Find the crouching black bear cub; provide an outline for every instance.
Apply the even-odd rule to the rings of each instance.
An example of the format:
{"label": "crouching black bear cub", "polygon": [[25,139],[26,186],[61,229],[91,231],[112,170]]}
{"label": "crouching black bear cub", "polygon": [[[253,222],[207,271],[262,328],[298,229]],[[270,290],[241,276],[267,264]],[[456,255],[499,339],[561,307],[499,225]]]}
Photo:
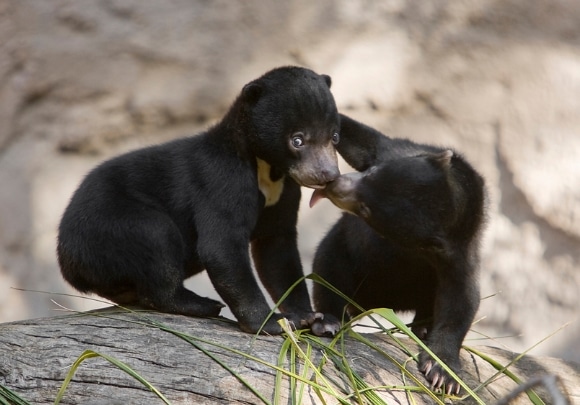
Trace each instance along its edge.
{"label": "crouching black bear cub", "polygon": [[[206,269],[217,292],[230,307],[245,332],[256,332],[271,310],[252,273],[249,246],[261,281],[276,302],[303,273],[296,242],[296,226],[301,186],[319,188],[339,176],[334,145],[338,142],[339,116],[330,89],[330,78],[302,68],[286,67],[276,69],[247,84],[220,123],[200,135],[134,151],[105,162],[89,173],[73,196],[60,223],[57,252],[63,277],[80,292],[92,292],[122,305],[136,305],[164,312],[204,317],[218,315],[223,305],[219,302],[199,296],[184,287],[183,280]],[[306,286],[300,284],[280,307],[282,312],[269,320],[262,332],[274,334],[282,331],[277,321],[282,315],[298,325],[309,326],[315,319],[328,326],[318,313],[313,313]]]}
{"label": "crouching black bear cub", "polygon": [[[479,304],[478,270],[479,264],[479,243],[484,217],[484,181],[461,156],[451,150],[416,144],[408,140],[389,138],[376,131],[345,116],[341,116],[341,142],[337,149],[349,164],[360,171],[343,175],[327,185],[326,189],[314,191],[311,206],[320,198],[327,197],[338,207],[355,215],[344,214],[319,245],[312,269],[364,308],[388,307],[397,310],[415,310],[413,331],[426,341],[428,347],[454,370],[460,370],[459,351],[463,340],[473,320]],[[419,357],[419,367],[435,389],[445,386],[446,393],[457,393],[461,387],[424,351]],[[346,302],[317,283],[313,290],[315,309],[341,318]],[[324,332],[324,325],[314,325],[320,334]],[[357,310],[347,307],[348,314],[353,315]]]}

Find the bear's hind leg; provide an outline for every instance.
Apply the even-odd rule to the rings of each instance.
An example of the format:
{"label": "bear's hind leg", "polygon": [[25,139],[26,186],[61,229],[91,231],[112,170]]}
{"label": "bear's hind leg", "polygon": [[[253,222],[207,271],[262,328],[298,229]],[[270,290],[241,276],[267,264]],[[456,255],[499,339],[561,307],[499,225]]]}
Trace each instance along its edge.
{"label": "bear's hind leg", "polygon": [[182,285],[178,285],[171,289],[167,290],[160,288],[155,291],[140,291],[138,304],[143,307],[153,309],[160,312],[177,314],[195,317],[217,317],[224,305],[218,301],[200,296],[187,289]]}
{"label": "bear's hind leg", "polygon": [[138,292],[134,291],[130,291],[110,293],[100,293],[103,297],[110,300],[123,307],[136,307],[156,310],[160,312],[177,314],[195,317],[217,317],[224,305],[217,301],[200,296],[182,286],[178,286],[176,290],[171,294],[161,292],[157,293],[142,290]]}
{"label": "bear's hind leg", "polygon": [[133,228],[136,243],[131,251],[127,252],[127,256],[133,259],[131,265],[133,269],[131,275],[133,288],[135,292],[137,305],[162,312],[197,317],[218,316],[224,305],[217,301],[200,296],[185,288],[183,284],[184,280],[193,274],[203,269],[198,265],[193,265],[188,259],[188,248],[178,228],[171,219],[163,213],[151,210],[139,216],[139,221],[133,221],[140,225]]}

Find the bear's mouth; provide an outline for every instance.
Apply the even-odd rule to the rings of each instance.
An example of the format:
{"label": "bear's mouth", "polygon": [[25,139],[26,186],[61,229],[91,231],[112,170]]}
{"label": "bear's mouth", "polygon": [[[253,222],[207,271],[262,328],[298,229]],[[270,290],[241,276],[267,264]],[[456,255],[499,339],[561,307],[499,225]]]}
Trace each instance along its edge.
{"label": "bear's mouth", "polygon": [[355,213],[360,205],[357,196],[357,188],[365,175],[359,172],[352,172],[340,176],[334,180],[325,184],[326,185],[322,188],[315,189],[310,200],[310,207],[313,207],[321,198],[328,198],[337,207],[347,211]]}
{"label": "bear's mouth", "polygon": [[293,180],[301,186],[314,189],[324,189],[328,183],[333,181],[339,177],[340,173],[337,165],[322,165],[318,163],[315,165],[310,165],[303,163],[289,168],[287,172]]}
{"label": "bear's mouth", "polygon": [[311,188],[317,190],[322,190],[326,188],[327,183],[323,183],[325,184],[317,184],[303,185],[306,187]]}
{"label": "bear's mouth", "polygon": [[328,183],[327,182],[319,183],[311,183],[302,181],[291,175],[292,178],[302,187],[304,187],[316,190],[323,189],[325,189]]}

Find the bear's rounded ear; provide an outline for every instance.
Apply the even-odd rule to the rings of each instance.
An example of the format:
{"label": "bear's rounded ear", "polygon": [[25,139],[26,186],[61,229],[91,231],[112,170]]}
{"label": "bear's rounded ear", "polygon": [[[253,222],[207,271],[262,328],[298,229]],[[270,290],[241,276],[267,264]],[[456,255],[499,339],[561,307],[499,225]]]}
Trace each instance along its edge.
{"label": "bear's rounded ear", "polygon": [[331,77],[328,75],[323,74],[320,76],[322,76],[326,83],[329,88],[331,87],[332,81]]}
{"label": "bear's rounded ear", "polygon": [[370,219],[372,214],[370,208],[365,204],[361,202],[358,208],[358,215],[364,219]]}
{"label": "bear's rounded ear", "polygon": [[250,82],[243,87],[242,92],[242,93],[244,100],[252,104],[256,103],[260,97],[262,93],[262,89],[263,90],[261,85],[255,82]]}
{"label": "bear's rounded ear", "polygon": [[446,169],[450,167],[451,165],[451,160],[454,154],[452,150],[446,150],[442,152],[432,155],[432,157],[433,161],[441,167],[441,168]]}

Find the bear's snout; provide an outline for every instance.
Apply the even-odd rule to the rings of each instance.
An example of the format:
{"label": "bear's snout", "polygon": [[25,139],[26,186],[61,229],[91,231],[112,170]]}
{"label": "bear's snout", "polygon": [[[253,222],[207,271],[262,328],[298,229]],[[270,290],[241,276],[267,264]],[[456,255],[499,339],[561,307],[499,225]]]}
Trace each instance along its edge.
{"label": "bear's snout", "polygon": [[315,189],[324,189],[327,184],[339,178],[340,172],[337,165],[328,165],[321,167],[318,165],[312,166],[303,164],[289,170],[289,173],[296,182],[302,186]]}
{"label": "bear's snout", "polygon": [[326,187],[327,183],[329,183],[336,180],[340,176],[340,172],[338,168],[338,166],[334,166],[327,168],[323,168],[320,172],[317,177],[319,178],[318,184],[322,187],[319,188],[323,188]]}
{"label": "bear's snout", "polygon": [[288,172],[295,181],[302,186],[316,189],[325,188],[326,184],[335,180],[340,176],[337,159],[336,152],[333,146],[329,145],[325,147],[311,147],[301,152],[300,157],[294,166],[290,167]]}
{"label": "bear's snout", "polygon": [[328,198],[337,206],[342,209],[349,211],[354,212],[357,204],[356,195],[356,190],[359,183],[364,175],[358,172],[352,172],[339,176],[334,180],[326,184],[325,189],[315,190],[310,201],[310,207],[313,207],[321,198]]}

